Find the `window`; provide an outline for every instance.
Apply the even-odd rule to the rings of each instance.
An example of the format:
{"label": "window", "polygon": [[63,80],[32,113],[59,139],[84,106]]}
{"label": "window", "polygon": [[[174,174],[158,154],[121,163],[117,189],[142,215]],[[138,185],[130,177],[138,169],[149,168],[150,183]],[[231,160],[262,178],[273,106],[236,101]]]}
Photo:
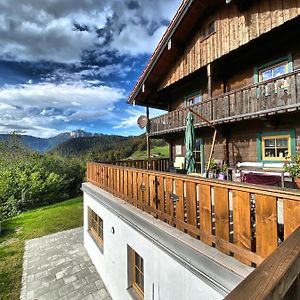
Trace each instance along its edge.
{"label": "window", "polygon": [[258,72],[259,78],[259,82],[271,79],[285,74],[288,73],[289,70],[288,65],[288,60],[281,62],[270,66],[259,70],[259,74]]}
{"label": "window", "polygon": [[203,164],[204,159],[203,154],[204,156],[203,149],[203,140],[198,138],[198,140],[196,137],[195,144],[194,154],[195,160],[196,166],[195,166],[197,174],[198,173],[203,173],[204,171],[204,162]]}
{"label": "window", "polygon": [[200,34],[201,38],[201,41],[205,40],[207,38],[211,35],[216,32],[215,21],[216,20],[213,20],[209,22],[204,25],[202,29]]}
{"label": "window", "polygon": [[255,67],[254,70],[254,83],[262,82],[288,73],[293,71],[293,57],[292,53],[288,53],[287,55],[279,58],[260,66]]}
{"label": "window", "polygon": [[141,299],[144,299],[144,262],[142,257],[130,247],[128,245],[128,264],[129,282],[129,286],[133,288],[133,289],[136,293]]}
{"label": "window", "polygon": [[97,242],[100,246],[103,246],[103,221],[92,209],[88,208],[88,214],[89,220],[88,225],[88,229],[93,237]]}
{"label": "window", "polygon": [[286,158],[290,158],[291,156],[291,140],[290,135],[279,135],[277,136],[270,136],[262,137],[262,154],[263,160],[283,160]]}
{"label": "window", "polygon": [[202,102],[202,94],[200,93],[198,93],[191,96],[188,96],[186,99],[186,106],[188,107],[196,104]]}

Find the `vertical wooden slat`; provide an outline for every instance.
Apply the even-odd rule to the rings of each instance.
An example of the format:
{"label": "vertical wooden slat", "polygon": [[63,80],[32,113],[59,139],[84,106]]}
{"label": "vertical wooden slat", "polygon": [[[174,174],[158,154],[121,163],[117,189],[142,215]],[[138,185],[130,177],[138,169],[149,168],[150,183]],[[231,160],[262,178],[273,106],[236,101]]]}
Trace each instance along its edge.
{"label": "vertical wooden slat", "polygon": [[173,217],[174,211],[174,207],[173,202],[171,198],[171,196],[173,193],[173,179],[169,177],[167,177],[166,180],[166,214],[167,214]]}
{"label": "vertical wooden slat", "polygon": [[144,179],[145,191],[143,200],[143,202],[144,200],[143,205],[148,206],[149,206],[150,193],[149,182],[149,175],[145,173],[144,172],[143,179]]}
{"label": "vertical wooden slat", "polygon": [[284,209],[284,238],[287,239],[290,234],[296,229],[300,226],[300,201],[296,201],[288,199],[284,199],[283,205]]}
{"label": "vertical wooden slat", "polygon": [[[187,223],[197,227],[197,198],[196,187],[196,183],[192,182],[187,182],[186,185],[186,196],[187,216]],[[197,236],[193,234],[192,234],[191,235],[195,237]]]}
{"label": "vertical wooden slat", "polygon": [[139,172],[138,171],[137,186],[137,204],[139,208],[142,208],[143,203],[144,191],[144,186],[143,173]]}
{"label": "vertical wooden slat", "polygon": [[124,170],[124,200],[127,201],[128,201],[128,170]]}
{"label": "vertical wooden slat", "polygon": [[[229,241],[229,234],[230,230],[229,225],[229,192],[227,188],[218,187],[214,187],[214,200],[215,216],[216,236],[226,241]],[[225,253],[229,254],[229,252],[224,250],[222,247],[217,246],[217,248]]]}
{"label": "vertical wooden slat", "polygon": [[277,208],[276,197],[261,195],[256,195],[255,201],[256,205],[256,253],[263,258],[266,257],[274,251],[277,247],[278,242],[277,229]]}
{"label": "vertical wooden slat", "polygon": [[[184,201],[183,196],[184,188],[184,184],[183,180],[179,179],[176,179],[175,182],[175,191],[177,198],[178,196],[178,200],[176,203],[176,218],[181,221],[184,221]],[[179,230],[183,230],[184,229],[180,226],[176,226]]]}
{"label": "vertical wooden slat", "polygon": [[133,196],[132,190],[133,188],[133,183],[132,179],[133,175],[132,172],[133,174],[132,170],[128,170],[127,178],[128,180],[128,202],[132,203],[133,199],[132,200]]}
{"label": "vertical wooden slat", "polygon": [[124,169],[121,169],[120,172],[120,179],[119,177],[120,185],[120,194],[123,199],[124,197]]}
{"label": "vertical wooden slat", "polygon": [[155,208],[156,210],[156,196],[157,198],[156,189],[156,176],[152,175],[151,175],[149,177],[149,182],[150,198],[150,203],[149,203],[151,208]]}
{"label": "vertical wooden slat", "polygon": [[157,208],[162,212],[164,212],[164,177],[162,176],[158,176],[157,179]]}
{"label": "vertical wooden slat", "polygon": [[[206,185],[200,185],[200,205],[199,203],[200,211],[200,228],[206,232],[206,233],[211,234],[212,232],[212,224],[211,203],[211,190],[210,186]],[[205,238],[200,239],[205,243],[211,246],[211,242]]]}
{"label": "vertical wooden slat", "polygon": [[137,194],[138,196],[137,189],[138,189],[137,184],[137,172],[135,171],[133,171],[132,184],[132,197],[133,203],[136,207],[137,205]]}
{"label": "vertical wooden slat", "polygon": [[[238,246],[247,249],[251,251],[251,237],[250,214],[250,195],[248,192],[238,191],[233,191],[233,213],[234,235],[234,243]],[[251,265],[250,261],[239,256],[235,255],[237,259],[246,264]]]}

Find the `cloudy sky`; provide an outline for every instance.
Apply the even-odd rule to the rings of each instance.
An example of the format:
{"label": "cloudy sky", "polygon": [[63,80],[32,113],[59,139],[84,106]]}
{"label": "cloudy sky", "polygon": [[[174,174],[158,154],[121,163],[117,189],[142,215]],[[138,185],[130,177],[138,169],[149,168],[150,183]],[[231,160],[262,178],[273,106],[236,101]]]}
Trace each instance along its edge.
{"label": "cloudy sky", "polygon": [[[52,136],[65,131],[80,129],[87,131],[126,135],[141,134],[141,130],[137,128],[136,121],[138,116],[145,113],[144,108],[130,106],[126,104],[127,98],[156,45],[182,0],[42,0],[0,0],[0,133],[7,133],[15,130],[21,133],[44,137]],[[152,115],[158,114],[155,110]]]}

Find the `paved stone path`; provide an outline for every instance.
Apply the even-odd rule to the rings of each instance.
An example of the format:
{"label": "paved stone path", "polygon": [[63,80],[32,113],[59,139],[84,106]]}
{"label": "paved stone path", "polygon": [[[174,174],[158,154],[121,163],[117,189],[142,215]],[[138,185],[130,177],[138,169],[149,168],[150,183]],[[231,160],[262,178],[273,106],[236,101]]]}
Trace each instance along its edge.
{"label": "paved stone path", "polygon": [[110,300],[111,298],[106,290],[102,280],[96,270],[83,246],[83,228],[78,228],[27,241],[25,247],[21,296],[21,300],[31,300],[36,299],[53,300],[57,299],[68,300],[92,300],[96,299],[103,300]]}

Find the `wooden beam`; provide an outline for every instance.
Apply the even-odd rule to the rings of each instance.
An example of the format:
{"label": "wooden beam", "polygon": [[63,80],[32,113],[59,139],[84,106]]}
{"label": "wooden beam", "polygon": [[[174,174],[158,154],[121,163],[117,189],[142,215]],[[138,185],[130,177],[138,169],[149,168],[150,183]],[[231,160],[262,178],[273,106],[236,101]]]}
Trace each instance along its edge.
{"label": "wooden beam", "polygon": [[212,128],[216,129],[216,127],[208,120],[200,114],[196,112],[189,107],[190,108],[188,108],[190,112],[191,112],[197,116],[206,123]]}
{"label": "wooden beam", "polygon": [[213,137],[211,149],[208,162],[207,169],[207,175],[208,173],[209,167],[211,162],[213,153],[214,151],[215,142],[216,140],[217,130],[216,127],[214,133]]}
{"label": "wooden beam", "polygon": [[147,123],[146,130],[146,134],[147,150],[147,158],[150,159],[150,154],[151,156],[150,149],[150,140],[149,136],[150,126],[149,111],[149,107],[147,105],[146,110],[146,116],[148,121]]}

